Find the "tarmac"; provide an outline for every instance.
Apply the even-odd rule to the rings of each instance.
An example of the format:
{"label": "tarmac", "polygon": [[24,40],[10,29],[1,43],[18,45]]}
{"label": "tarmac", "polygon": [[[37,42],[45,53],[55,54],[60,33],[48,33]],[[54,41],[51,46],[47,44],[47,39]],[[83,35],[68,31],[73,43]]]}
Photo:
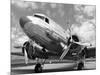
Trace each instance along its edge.
{"label": "tarmac", "polygon": [[[21,49],[16,50],[18,49],[13,49],[15,50],[11,51],[11,75],[25,74],[28,75],[26,74],[31,74],[35,73],[34,71],[35,63],[36,65],[36,60],[29,60],[28,64],[25,64],[24,56],[21,54]],[[77,71],[76,66],[78,65],[74,62],[76,61],[69,60],[65,59],[67,60],[58,61],[60,60],[54,60],[50,59],[50,61],[48,58],[43,66],[43,73],[51,72],[55,72],[68,71]],[[86,59],[85,65],[83,70],[95,70],[96,68],[96,59],[94,58],[88,58],[90,59]]]}

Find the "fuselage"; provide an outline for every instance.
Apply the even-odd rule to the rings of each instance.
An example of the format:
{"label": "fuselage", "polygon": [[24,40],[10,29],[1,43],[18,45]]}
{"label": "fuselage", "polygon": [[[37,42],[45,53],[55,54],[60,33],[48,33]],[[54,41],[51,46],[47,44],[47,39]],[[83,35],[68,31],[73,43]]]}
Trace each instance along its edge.
{"label": "fuselage", "polygon": [[67,44],[67,40],[66,38],[68,37],[68,33],[66,33],[66,31],[59,25],[49,18],[44,15],[40,14],[36,14],[32,16],[21,17],[20,19],[20,23],[21,27],[28,37],[40,45],[44,47],[48,50],[52,51],[53,52],[62,53],[63,48],[60,43]]}

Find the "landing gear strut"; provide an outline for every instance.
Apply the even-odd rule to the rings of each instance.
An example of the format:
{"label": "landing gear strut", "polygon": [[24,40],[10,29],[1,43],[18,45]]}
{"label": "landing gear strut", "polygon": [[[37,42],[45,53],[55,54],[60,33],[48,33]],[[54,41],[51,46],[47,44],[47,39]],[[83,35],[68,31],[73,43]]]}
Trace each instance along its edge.
{"label": "landing gear strut", "polygon": [[42,65],[39,63],[37,63],[35,67],[35,71],[34,69],[35,73],[41,73],[43,70]]}
{"label": "landing gear strut", "polygon": [[82,50],[82,55],[77,65],[77,70],[83,70],[84,68],[84,66],[85,62],[84,64],[85,60],[85,54]]}
{"label": "landing gear strut", "polygon": [[43,70],[44,64],[46,60],[44,59],[38,59],[37,57],[37,62],[34,69],[35,73],[39,73],[43,72]]}

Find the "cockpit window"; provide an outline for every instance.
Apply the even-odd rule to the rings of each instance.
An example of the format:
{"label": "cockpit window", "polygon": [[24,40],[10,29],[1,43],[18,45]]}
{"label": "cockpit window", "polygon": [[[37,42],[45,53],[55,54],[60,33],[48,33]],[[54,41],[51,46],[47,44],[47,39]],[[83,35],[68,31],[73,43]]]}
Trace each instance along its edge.
{"label": "cockpit window", "polygon": [[45,17],[38,15],[34,15],[34,16],[44,20],[45,18]]}
{"label": "cockpit window", "polygon": [[43,20],[47,23],[49,24],[49,19],[43,16],[39,15],[37,15],[35,14],[34,16],[39,18]]}
{"label": "cockpit window", "polygon": [[45,18],[45,23],[46,21],[49,25],[49,19],[47,18]]}

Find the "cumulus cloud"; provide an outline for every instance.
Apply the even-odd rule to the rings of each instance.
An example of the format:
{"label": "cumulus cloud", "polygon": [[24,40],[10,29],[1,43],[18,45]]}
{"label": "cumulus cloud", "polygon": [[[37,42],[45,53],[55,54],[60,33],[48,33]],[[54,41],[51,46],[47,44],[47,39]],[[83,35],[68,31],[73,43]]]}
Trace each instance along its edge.
{"label": "cumulus cloud", "polygon": [[76,10],[78,14],[81,15],[85,14],[86,16],[91,17],[91,15],[94,19],[96,12],[95,14],[96,8],[96,7],[92,5],[76,5],[74,6],[75,10],[75,12]]}
{"label": "cumulus cloud", "polygon": [[33,9],[38,9],[38,7],[36,3],[35,2],[31,2],[19,0],[12,0],[11,3],[16,6],[21,8],[28,9],[28,8]]}
{"label": "cumulus cloud", "polygon": [[83,15],[76,15],[74,16],[77,22],[81,23],[86,21],[86,20]]}
{"label": "cumulus cloud", "polygon": [[31,8],[34,9],[38,9],[39,8],[37,4],[34,2],[30,2],[32,3],[29,3]]}
{"label": "cumulus cloud", "polygon": [[50,4],[51,8],[56,8],[57,6],[57,4],[56,3],[52,3]]}
{"label": "cumulus cloud", "polygon": [[85,6],[83,10],[84,13],[88,15],[86,16],[94,16],[95,18],[95,13],[96,7],[94,6]]}
{"label": "cumulus cloud", "polygon": [[12,27],[11,30],[11,39],[15,39],[17,35],[15,35],[16,29],[17,28]]}
{"label": "cumulus cloud", "polygon": [[50,10],[47,10],[46,12],[49,17],[51,16],[51,14]]}
{"label": "cumulus cloud", "polygon": [[16,27],[12,27],[11,30],[11,39],[13,44],[21,45],[26,41],[30,39],[22,32],[19,31],[19,29],[18,31]]}
{"label": "cumulus cloud", "polygon": [[29,38],[27,36],[23,35],[23,36],[17,38],[14,43],[16,44],[23,45],[24,42],[29,40]]}
{"label": "cumulus cloud", "polygon": [[[25,40],[26,40],[26,36],[24,34],[20,29],[18,21],[16,16],[12,10],[11,13],[11,35],[12,47],[14,43],[15,44],[18,44],[19,41],[19,44],[24,41]],[[21,39],[19,38],[23,38],[23,40],[21,42]],[[23,36],[23,37],[22,37],[22,36]],[[24,36],[25,36],[25,37],[24,37]]]}
{"label": "cumulus cloud", "polygon": [[[73,24],[72,27],[72,33],[78,35],[81,41],[84,42],[90,43],[94,46],[95,46],[96,40],[95,36],[96,38],[96,30],[95,15],[95,10],[96,10],[95,6],[85,5],[75,5],[75,11],[78,13],[74,16],[76,20],[76,22],[79,24]],[[92,16],[92,18],[87,18],[91,16]],[[85,17],[86,16],[88,17]]]}
{"label": "cumulus cloud", "polygon": [[65,14],[64,9],[60,7],[58,10],[58,12],[62,18]]}
{"label": "cumulus cloud", "polygon": [[12,0],[12,4],[13,4],[21,8],[25,8],[29,6],[23,1],[21,0]]}
{"label": "cumulus cloud", "polygon": [[83,12],[83,6],[81,5],[76,4],[78,5],[74,5],[74,8],[77,13],[80,14]]}
{"label": "cumulus cloud", "polygon": [[95,29],[94,25],[88,22],[86,22],[82,23],[82,25],[80,27],[75,25],[74,24],[72,28],[73,32],[72,30],[73,34],[74,34],[78,35],[81,41],[82,42],[86,42],[90,43],[95,46]]}
{"label": "cumulus cloud", "polygon": [[47,3],[46,2],[42,2],[41,5],[43,8]]}

